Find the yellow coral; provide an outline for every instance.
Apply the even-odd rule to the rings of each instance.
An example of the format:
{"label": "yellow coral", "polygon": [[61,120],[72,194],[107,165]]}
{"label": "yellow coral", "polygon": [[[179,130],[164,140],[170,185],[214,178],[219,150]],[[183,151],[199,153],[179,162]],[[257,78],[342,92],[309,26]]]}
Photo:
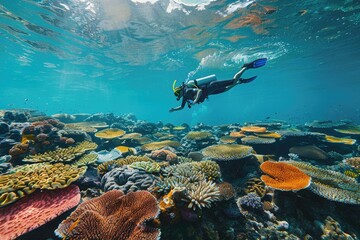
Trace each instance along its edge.
{"label": "yellow coral", "polygon": [[191,164],[196,168],[194,169],[201,172],[205,175],[206,179],[216,181],[220,179],[221,178],[221,174],[219,165],[216,162],[212,161],[201,161],[199,162],[191,162]]}
{"label": "yellow coral", "polygon": [[255,193],[259,196],[262,197],[265,195],[266,191],[265,185],[263,181],[261,179],[257,178],[252,178],[248,180],[247,180],[245,184],[244,191],[247,194],[251,193]]}
{"label": "yellow coral", "polygon": [[232,144],[234,145],[225,144],[227,145],[221,144],[217,145],[213,145],[206,148],[202,150],[202,155],[203,153],[204,157],[212,160],[226,161],[240,159],[247,157],[251,155],[253,150],[252,147],[244,145]]}
{"label": "yellow coral", "polygon": [[22,160],[25,162],[31,162],[35,163],[44,162],[68,162],[73,161],[76,157],[81,155],[85,153],[86,151],[93,150],[97,148],[97,144],[96,144],[92,142],[85,141],[75,146],[66,148],[59,148],[53,151],[46,152],[42,154],[39,154],[31,155]]}
{"label": "yellow coral", "polygon": [[96,137],[103,139],[111,139],[119,137],[125,134],[125,131],[120,129],[114,128],[109,128],[100,131],[96,133],[95,134]]}
{"label": "yellow coral", "polygon": [[251,126],[245,126],[241,128],[241,131],[245,132],[254,133],[262,133],[267,131],[268,130],[264,127],[261,127],[253,125]]}
{"label": "yellow coral", "polygon": [[108,170],[110,166],[118,167],[131,164],[135,162],[150,162],[154,161],[150,158],[146,156],[127,156],[126,158],[122,158],[115,160],[109,161],[101,164],[97,167],[99,175],[104,175]]}
{"label": "yellow coral", "polygon": [[181,146],[180,142],[168,140],[164,140],[164,141],[157,142],[153,142],[145,144],[140,148],[144,151],[151,151],[160,149],[168,146],[176,148]]}
{"label": "yellow coral", "polygon": [[356,143],[356,140],[355,139],[345,138],[340,138],[328,135],[325,135],[325,138],[327,142],[334,143],[340,143],[350,145],[352,145]]}
{"label": "yellow coral", "polygon": [[237,138],[238,137],[227,136],[223,136],[220,138],[220,142],[225,143],[232,143],[236,142]]}
{"label": "yellow coral", "polygon": [[129,134],[125,134],[119,138],[123,140],[132,139],[138,139],[143,135],[139,133],[127,133]]}
{"label": "yellow coral", "polygon": [[349,127],[338,129],[333,129],[336,131],[340,133],[347,134],[356,135],[360,135],[360,126],[349,126]]}
{"label": "yellow coral", "polygon": [[276,132],[266,132],[262,133],[255,133],[256,136],[266,138],[281,138],[281,134],[280,134]]}
{"label": "yellow coral", "polygon": [[61,163],[54,164],[42,163],[40,164],[32,164],[31,167],[19,169],[17,172],[0,176],[0,206],[4,206],[9,204],[28,194],[32,193],[37,189],[49,189],[51,190],[59,188],[64,188],[68,186],[86,172],[86,167],[79,167],[71,165],[65,165]]}
{"label": "yellow coral", "polygon": [[84,166],[91,165],[95,164],[96,161],[98,156],[96,153],[89,153],[91,154],[87,154],[83,156],[77,161],[74,164],[74,165],[79,166]]}

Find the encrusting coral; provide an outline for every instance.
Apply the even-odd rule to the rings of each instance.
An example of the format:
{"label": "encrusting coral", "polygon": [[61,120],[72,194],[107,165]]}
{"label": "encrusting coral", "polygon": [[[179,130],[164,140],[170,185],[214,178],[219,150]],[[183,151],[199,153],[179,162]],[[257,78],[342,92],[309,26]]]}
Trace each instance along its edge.
{"label": "encrusting coral", "polygon": [[309,176],[299,169],[289,164],[282,162],[266,161],[260,165],[261,170],[268,175],[261,175],[261,179],[266,185],[278,190],[287,191],[294,190],[298,190],[306,188],[310,185],[311,181],[311,177]]}
{"label": "encrusting coral", "polygon": [[7,205],[33,192],[37,189],[46,189],[50,190],[67,187],[85,173],[87,167],[80,167],[69,165],[65,165],[61,163],[53,164],[44,164],[34,164],[27,168],[20,168],[17,172],[0,176],[0,207]]}
{"label": "encrusting coral", "polygon": [[159,239],[160,234],[160,230],[157,226],[156,218],[159,212],[159,208],[156,198],[146,191],[141,191],[125,194],[117,189],[106,193],[100,196],[84,202],[65,220],[60,224],[55,233],[62,238],[68,238],[76,240],[86,240],[95,239],[114,240],[119,239],[138,240],[142,239],[153,240]]}
{"label": "encrusting coral", "polygon": [[203,154],[205,158],[212,160],[224,161],[228,161],[245,158],[251,155],[253,150],[252,147],[243,145],[233,144],[232,145],[226,144],[221,144],[217,145],[214,145],[207,147],[202,150],[202,154]]}
{"label": "encrusting coral", "polygon": [[29,156],[22,160],[25,162],[39,163],[40,162],[71,162],[77,157],[83,154],[87,151],[96,149],[97,148],[97,144],[92,142],[85,141],[75,146],[73,146],[66,148],[59,148],[53,151],[49,151],[42,154],[29,155]]}
{"label": "encrusting coral", "polygon": [[4,208],[0,208],[0,239],[5,240],[15,239],[20,236],[43,225],[68,210],[76,206],[80,201],[80,189],[75,185],[70,185],[69,187],[55,191],[51,191],[47,190],[43,191],[39,191],[11,205]]}
{"label": "encrusting coral", "polygon": [[347,176],[338,172],[320,168],[312,165],[308,163],[295,161],[286,161],[286,163],[290,164],[300,169],[307,174],[312,177],[312,182],[309,188],[312,192],[330,200],[340,202],[351,204],[360,204],[360,184],[353,178]]}

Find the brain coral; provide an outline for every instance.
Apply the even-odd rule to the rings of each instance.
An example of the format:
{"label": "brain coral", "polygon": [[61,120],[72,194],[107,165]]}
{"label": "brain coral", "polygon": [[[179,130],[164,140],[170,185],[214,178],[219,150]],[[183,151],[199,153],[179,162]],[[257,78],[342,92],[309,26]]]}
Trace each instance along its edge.
{"label": "brain coral", "polygon": [[251,155],[253,150],[252,147],[248,146],[235,144],[231,145],[227,144],[228,145],[220,144],[218,145],[214,145],[207,147],[206,148],[202,150],[202,155],[203,153],[204,157],[210,159],[210,160],[227,161],[245,158]]}
{"label": "brain coral", "polygon": [[192,131],[188,133],[185,137],[185,138],[189,140],[196,141],[205,140],[211,138],[213,136],[212,133],[204,131],[205,132],[199,131]]}
{"label": "brain coral", "polygon": [[114,169],[107,173],[102,177],[101,181],[104,191],[116,190],[120,190],[126,193],[129,192],[134,192],[140,190],[146,190],[150,188],[154,183],[157,178],[153,174],[149,174],[142,170],[129,168],[125,166],[123,167],[119,167]]}
{"label": "brain coral", "polygon": [[311,177],[309,176],[299,169],[289,164],[282,162],[266,161],[260,165],[261,170],[268,175],[261,175],[261,179],[266,185],[279,190],[285,191],[294,190],[298,190],[306,188],[310,185],[311,181]]}
{"label": "brain coral", "polygon": [[180,142],[168,140],[164,140],[164,141],[157,142],[153,142],[142,145],[141,149],[144,151],[151,151],[160,149],[168,146],[176,148],[181,146]]}
{"label": "brain coral", "polygon": [[74,185],[70,185],[69,187],[55,191],[39,191],[9,206],[0,209],[0,239],[5,240],[14,239],[44,224],[57,217],[57,216],[74,207],[80,202],[80,191],[78,187]]}
{"label": "brain coral", "polygon": [[29,169],[24,167],[17,172],[0,176],[0,206],[4,206],[9,204],[33,192],[37,189],[47,189],[51,190],[59,188],[64,188],[68,186],[73,182],[77,180],[80,176],[84,174],[86,170],[86,167],[77,168],[77,166],[65,165],[61,163],[55,164],[36,164]]}
{"label": "brain coral", "polygon": [[116,240],[120,239],[137,240],[154,240],[159,239],[160,231],[156,226],[156,218],[159,212],[157,200],[148,191],[141,191],[125,194],[117,190],[112,190],[96,198],[86,201],[79,205],[77,209],[65,220],[60,224],[55,233],[62,238],[68,238],[76,240],[89,240],[93,239]]}

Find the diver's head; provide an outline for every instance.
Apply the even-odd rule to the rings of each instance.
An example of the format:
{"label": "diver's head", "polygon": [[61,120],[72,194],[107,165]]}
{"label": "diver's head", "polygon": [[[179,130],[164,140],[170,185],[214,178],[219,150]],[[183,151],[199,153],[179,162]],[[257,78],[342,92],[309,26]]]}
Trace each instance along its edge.
{"label": "diver's head", "polygon": [[175,87],[176,83],[176,80],[175,80],[172,87],[173,89],[174,94],[177,98],[178,101],[181,97],[182,93],[183,86]]}

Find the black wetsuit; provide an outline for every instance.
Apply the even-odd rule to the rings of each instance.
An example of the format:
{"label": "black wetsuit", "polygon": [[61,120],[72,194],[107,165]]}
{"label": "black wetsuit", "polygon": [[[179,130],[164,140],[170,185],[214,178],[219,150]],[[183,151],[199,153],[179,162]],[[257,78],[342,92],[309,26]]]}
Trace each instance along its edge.
{"label": "black wetsuit", "polygon": [[188,87],[188,86],[184,84],[183,87],[183,91],[182,98],[183,98],[181,106],[182,108],[184,107],[187,102],[189,107],[193,100],[194,101],[197,94],[197,92],[199,87],[202,91],[201,95],[197,103],[202,103],[209,95],[213,95],[221,93],[227,90],[227,87],[233,85],[234,81],[232,78],[231,80],[215,81],[213,81],[203,86],[197,86],[198,88],[194,87]]}

